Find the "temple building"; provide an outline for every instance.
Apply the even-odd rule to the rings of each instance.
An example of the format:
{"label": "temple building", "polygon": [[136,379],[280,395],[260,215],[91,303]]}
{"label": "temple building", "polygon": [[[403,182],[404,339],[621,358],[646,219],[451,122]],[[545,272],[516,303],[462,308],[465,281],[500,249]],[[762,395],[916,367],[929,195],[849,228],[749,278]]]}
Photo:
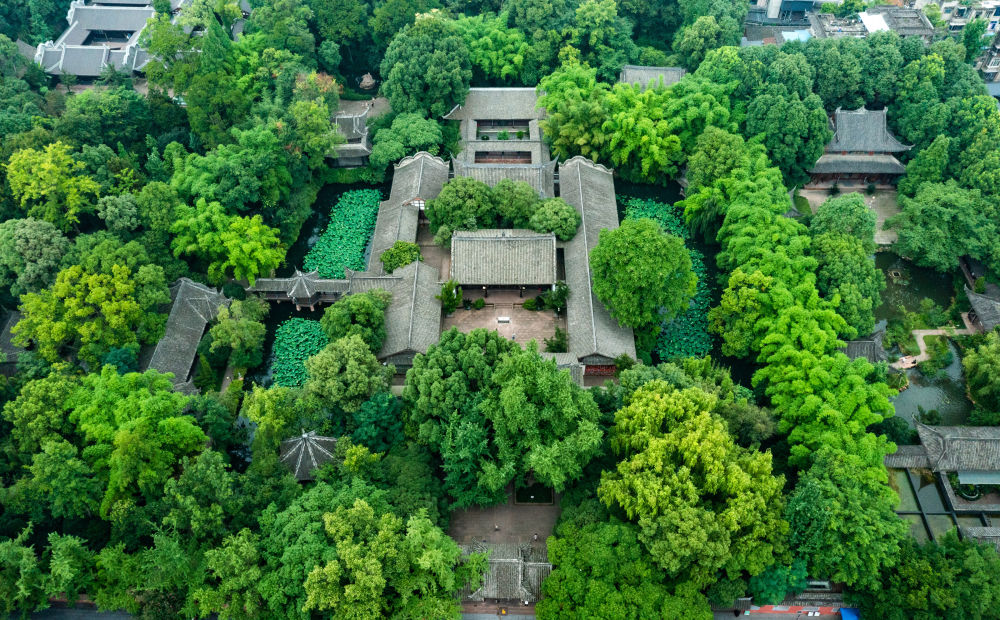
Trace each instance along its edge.
{"label": "temple building", "polygon": [[544,198],[554,197],[554,179],[556,162],[550,159],[547,145],[543,141],[539,121],[544,115],[544,111],[538,108],[536,88],[471,88],[464,103],[456,106],[442,118],[460,121],[460,152],[452,162],[455,176],[472,177],[493,186],[502,179],[528,182]]}
{"label": "temple building", "polygon": [[828,185],[842,181],[855,181],[865,183],[895,183],[905,171],[903,164],[896,158],[896,154],[908,151],[911,147],[901,143],[888,131],[886,120],[886,110],[868,110],[864,108],[851,111],[838,108],[832,119],[833,138],[810,172],[812,185]]}

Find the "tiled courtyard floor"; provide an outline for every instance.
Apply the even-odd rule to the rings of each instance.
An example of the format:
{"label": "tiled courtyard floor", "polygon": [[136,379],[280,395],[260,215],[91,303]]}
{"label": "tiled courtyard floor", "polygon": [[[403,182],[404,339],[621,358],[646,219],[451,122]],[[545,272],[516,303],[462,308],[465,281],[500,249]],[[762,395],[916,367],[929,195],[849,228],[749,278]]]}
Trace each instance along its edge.
{"label": "tiled courtyard floor", "polygon": [[[506,338],[523,344],[533,339],[538,343],[540,351],[544,350],[544,339],[553,337],[557,326],[566,329],[566,316],[556,316],[552,310],[535,311],[525,310],[520,303],[498,301],[496,295],[491,293],[484,308],[479,310],[466,310],[460,307],[449,317],[445,317],[442,322],[442,331],[455,327],[465,333],[477,328],[483,328],[496,331]],[[509,322],[500,322],[500,319],[509,319]],[[515,292],[513,298],[518,299]],[[467,299],[473,295],[466,295]]]}
{"label": "tiled courtyard floor", "polygon": [[484,540],[493,543],[527,543],[544,545],[547,537],[551,534],[559,514],[559,496],[556,494],[555,503],[550,505],[524,504],[513,504],[513,489],[508,487],[508,503],[488,508],[472,508],[455,511],[452,515],[449,535],[460,544]]}

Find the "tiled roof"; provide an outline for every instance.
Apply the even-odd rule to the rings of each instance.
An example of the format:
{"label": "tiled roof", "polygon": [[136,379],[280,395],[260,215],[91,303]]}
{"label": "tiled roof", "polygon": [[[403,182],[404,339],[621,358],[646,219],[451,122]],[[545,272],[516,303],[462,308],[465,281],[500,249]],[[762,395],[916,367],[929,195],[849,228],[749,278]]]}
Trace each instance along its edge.
{"label": "tiled roof", "polygon": [[998,325],[1000,325],[1000,301],[982,294],[976,293],[971,289],[966,286],[965,291],[978,320],[986,331],[991,331]]}
{"label": "tiled roof", "polygon": [[435,296],[440,292],[439,271],[418,260],[394,271],[392,275],[385,278],[388,284],[391,280],[391,288],[387,288],[392,295],[392,300],[384,315],[387,334],[377,358],[382,359],[403,353],[412,352],[422,353],[438,341],[440,335],[441,303]]}
{"label": "tiled roof", "polygon": [[907,151],[912,148],[901,143],[888,131],[886,121],[886,110],[869,110],[862,108],[855,110],[843,110],[839,108],[834,113],[834,136],[826,148],[826,153],[895,153]]}
{"label": "tiled roof", "polygon": [[312,471],[333,459],[337,442],[336,438],[319,436],[315,431],[310,431],[281,442],[280,449],[280,461],[291,468],[296,478],[300,481],[308,481],[313,479]]}
{"label": "tiled roof", "polygon": [[175,387],[186,383],[196,355],[198,346],[208,323],[214,319],[220,307],[229,303],[228,299],[218,291],[186,278],[181,278],[170,287],[172,302],[163,338],[158,342],[147,367],[163,373],[173,373]]}
{"label": "tiled roof", "polygon": [[969,539],[975,540],[978,542],[992,545],[996,547],[997,551],[1000,551],[1000,527],[963,526],[961,529],[963,536]]}
{"label": "tiled roof", "polygon": [[488,553],[488,570],[479,589],[473,592],[466,588],[461,595],[464,600],[474,601],[493,600],[513,600],[529,602],[537,602],[541,596],[541,584],[551,572],[552,566],[548,561],[545,545],[520,545],[512,543],[473,543],[462,546],[463,553],[467,555],[473,553]]}
{"label": "tiled roof", "polygon": [[894,156],[886,154],[869,155],[865,154],[850,154],[846,155],[825,153],[817,161],[810,173],[815,174],[905,174],[905,168]]}
{"label": "tiled roof", "polygon": [[457,231],[453,234],[451,244],[451,278],[463,285],[548,285],[556,282],[556,239],[552,233],[539,233],[529,230],[506,229],[498,230]]}
{"label": "tiled roof", "polygon": [[549,198],[554,197],[554,175],[556,163],[554,160],[546,163],[536,164],[482,164],[466,163],[458,159],[452,160],[455,177],[471,177],[487,184],[492,187],[504,179],[526,182],[538,192],[540,197]]}
{"label": "tiled roof", "polygon": [[917,430],[922,444],[926,451],[931,468],[935,471],[945,472],[966,471],[1000,471],[1000,427],[947,426],[929,426],[917,423]]}
{"label": "tiled roof", "polygon": [[930,468],[930,463],[925,448],[921,445],[899,445],[895,453],[884,456],[884,465],[889,468],[903,469],[918,468]]}
{"label": "tiled roof", "polygon": [[455,107],[447,114],[443,118],[447,120],[522,120],[537,119],[542,117],[542,111],[536,108],[537,100],[536,88],[530,87],[502,87],[500,88],[470,88],[464,103]]}
{"label": "tiled roof", "polygon": [[592,276],[589,262],[590,252],[596,244],[601,230],[617,228],[619,224],[612,172],[605,167],[578,156],[560,164],[560,196],[581,215],[581,226],[572,240],[566,243],[564,253],[566,275],[570,293],[567,303],[569,350],[580,359],[596,356],[610,361],[623,353],[635,358],[635,344],[632,330],[618,325],[605,306],[592,292]]}

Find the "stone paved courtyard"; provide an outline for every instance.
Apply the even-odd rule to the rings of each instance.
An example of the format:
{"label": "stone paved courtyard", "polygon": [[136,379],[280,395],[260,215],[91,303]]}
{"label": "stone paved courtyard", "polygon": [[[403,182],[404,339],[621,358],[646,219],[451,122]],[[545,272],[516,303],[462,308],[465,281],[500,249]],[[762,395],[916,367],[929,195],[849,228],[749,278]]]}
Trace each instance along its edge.
{"label": "stone paved courtyard", "polygon": [[449,535],[460,544],[484,540],[493,543],[526,543],[544,545],[547,537],[551,534],[559,514],[559,496],[555,495],[555,503],[546,505],[534,504],[515,504],[513,488],[509,486],[507,492],[507,503],[489,508],[473,508],[457,510],[452,514]]}
{"label": "stone paved courtyard", "polygon": [[[483,328],[496,331],[506,338],[523,344],[533,339],[538,343],[540,352],[544,350],[544,339],[553,337],[557,326],[566,329],[566,316],[556,316],[552,310],[533,311],[523,309],[523,299],[519,299],[516,292],[505,294],[491,293],[484,308],[479,310],[466,310],[460,307],[449,317],[445,317],[442,322],[442,331],[455,327],[465,333],[477,328]],[[481,293],[477,292],[465,293],[465,299],[481,297]],[[499,323],[500,318],[508,318],[509,322]]]}

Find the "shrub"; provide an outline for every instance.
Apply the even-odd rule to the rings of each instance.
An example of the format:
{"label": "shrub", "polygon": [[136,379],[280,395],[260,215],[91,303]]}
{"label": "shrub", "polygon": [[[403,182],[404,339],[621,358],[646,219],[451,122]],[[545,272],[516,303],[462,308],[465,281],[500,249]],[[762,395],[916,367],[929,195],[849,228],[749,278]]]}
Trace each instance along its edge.
{"label": "shrub", "polygon": [[540,297],[544,303],[544,307],[560,312],[565,308],[569,293],[569,288],[565,281],[560,281],[555,284],[554,288],[542,294]]}
{"label": "shrub", "polygon": [[980,294],[985,292],[986,285],[985,276],[981,276],[975,279],[974,286],[974,292]]}
{"label": "shrub", "polygon": [[345,269],[364,270],[366,266],[364,257],[366,248],[374,229],[381,196],[377,189],[346,191],[331,210],[330,224],[302,262],[306,271],[317,270],[322,278],[345,278]]}
{"label": "shrub", "polygon": [[485,300],[482,298],[478,298],[472,304],[473,308],[477,310],[482,309],[485,307]]}
{"label": "shrub", "polygon": [[421,261],[423,260],[419,245],[405,241],[396,241],[392,247],[382,253],[380,259],[386,272],[391,273],[396,269],[407,265],[415,261]]}
{"label": "shrub", "polygon": [[319,321],[299,318],[293,318],[284,322],[277,328],[273,347],[272,382],[276,385],[287,387],[299,387],[305,382],[307,375],[304,363],[306,359],[322,351],[329,341]]}
{"label": "shrub", "polygon": [[510,136],[509,132],[507,130],[503,130],[498,133],[497,138],[499,140],[509,140]]}
{"label": "shrub", "polygon": [[568,336],[567,332],[559,327],[556,327],[552,338],[544,338],[545,351],[551,353],[563,353],[568,351]]}
{"label": "shrub", "polygon": [[868,183],[866,186],[866,194],[870,195],[874,195],[877,189],[875,184],[873,183]]}
{"label": "shrub", "polygon": [[449,280],[442,285],[441,293],[435,297],[442,302],[442,309],[447,314],[452,314],[462,302],[462,289],[455,280]]}
{"label": "shrub", "polygon": [[533,311],[537,310],[536,305],[536,300],[533,298],[529,298],[524,301],[523,306],[525,310]]}
{"label": "shrub", "polygon": [[526,133],[522,130],[517,130],[516,135],[517,139],[520,140],[524,138],[525,134]]}
{"label": "shrub", "polygon": [[536,232],[553,232],[557,238],[563,241],[568,241],[574,237],[581,221],[581,217],[574,208],[569,205],[561,198],[551,198],[541,202],[534,211],[529,220],[529,227]]}

